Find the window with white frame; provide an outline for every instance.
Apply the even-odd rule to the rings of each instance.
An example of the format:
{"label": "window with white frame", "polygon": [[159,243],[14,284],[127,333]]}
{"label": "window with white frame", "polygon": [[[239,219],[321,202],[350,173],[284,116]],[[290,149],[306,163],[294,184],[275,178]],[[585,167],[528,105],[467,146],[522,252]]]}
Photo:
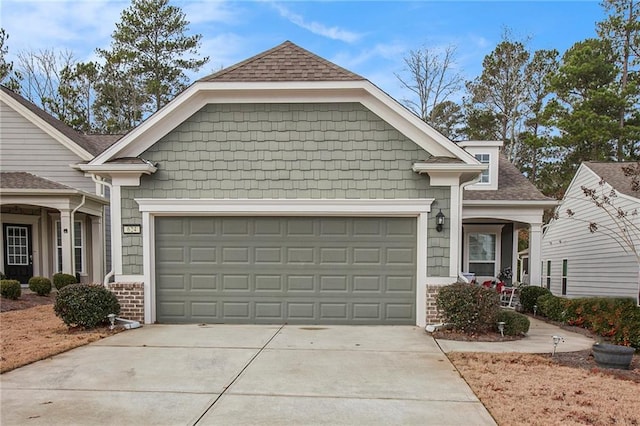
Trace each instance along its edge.
{"label": "window with white frame", "polygon": [[472,225],[470,226],[465,226],[465,268],[467,272],[472,272],[478,277],[496,277],[499,266],[500,258],[501,235],[502,225]]}
{"label": "window with white frame", "polygon": [[[475,154],[475,158],[481,163],[488,166],[489,167],[490,163],[490,154],[486,153],[481,153],[483,154]],[[486,183],[486,184],[490,183],[490,179],[489,168],[486,168],[488,169],[483,170],[481,174],[480,179],[478,183]]]}
{"label": "window with white frame", "polygon": [[[74,239],[73,243],[75,266],[75,272],[82,273],[84,272],[84,242],[83,221],[74,221]],[[61,222],[56,220],[56,263],[58,271],[62,271],[62,237]]]}

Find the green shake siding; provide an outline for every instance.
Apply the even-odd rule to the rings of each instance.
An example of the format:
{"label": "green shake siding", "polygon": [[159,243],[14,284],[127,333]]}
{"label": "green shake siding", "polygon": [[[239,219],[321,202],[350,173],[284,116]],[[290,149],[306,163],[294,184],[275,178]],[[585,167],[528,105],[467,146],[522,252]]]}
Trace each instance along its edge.
{"label": "green shake siding", "polygon": [[[440,209],[449,218],[449,187],[430,187],[428,177],[418,175],[410,170],[414,162],[427,159],[430,155],[377,116],[358,103],[339,104],[255,104],[207,105],[147,150],[141,157],[158,164],[158,170],[154,175],[142,177],[140,187],[122,187],[122,223],[141,223],[141,218],[135,198],[251,198],[364,199],[435,198],[433,209]],[[430,217],[428,247],[429,276],[448,276],[449,231],[436,233]],[[142,275],[142,240],[140,236],[123,235],[123,274]]]}

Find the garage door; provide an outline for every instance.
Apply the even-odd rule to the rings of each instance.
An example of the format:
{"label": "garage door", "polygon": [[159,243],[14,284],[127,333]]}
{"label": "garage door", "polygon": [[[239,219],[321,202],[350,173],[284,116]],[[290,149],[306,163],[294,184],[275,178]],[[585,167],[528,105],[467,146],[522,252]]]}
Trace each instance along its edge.
{"label": "garage door", "polygon": [[162,323],[275,323],[306,324],[415,324],[416,274],[416,218],[331,218],[255,217],[249,218],[227,217],[159,217],[155,219],[156,273],[156,319]]}

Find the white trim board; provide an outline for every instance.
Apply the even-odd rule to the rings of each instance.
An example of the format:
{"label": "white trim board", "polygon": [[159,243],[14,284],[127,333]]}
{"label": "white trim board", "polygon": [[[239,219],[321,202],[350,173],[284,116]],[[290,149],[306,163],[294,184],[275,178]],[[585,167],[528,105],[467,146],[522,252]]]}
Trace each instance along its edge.
{"label": "white trim board", "polygon": [[[136,199],[142,212],[143,266],[145,323],[154,323],[156,319],[155,296],[155,266],[154,256],[155,238],[154,225],[156,216],[224,215],[239,216],[313,216],[322,217],[333,216],[356,217],[415,217],[417,221],[416,302],[416,325],[422,327],[426,326],[426,286],[430,279],[427,275],[428,214],[431,210],[432,199],[402,199],[398,200],[386,199],[378,200],[374,199],[358,200],[343,199],[321,200],[268,199],[264,200],[231,199]],[[442,278],[450,282],[451,278]]]}

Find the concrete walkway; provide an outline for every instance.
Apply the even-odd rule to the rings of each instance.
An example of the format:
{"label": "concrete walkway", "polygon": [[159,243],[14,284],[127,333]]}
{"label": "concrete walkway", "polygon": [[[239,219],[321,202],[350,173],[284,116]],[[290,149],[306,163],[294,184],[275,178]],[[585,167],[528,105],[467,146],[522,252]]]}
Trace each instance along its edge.
{"label": "concrete walkway", "polygon": [[492,425],[496,423],[431,337],[419,327],[311,326],[147,325],[140,329],[130,330],[94,343],[18,369],[0,376],[2,390],[0,423],[4,426],[15,425],[301,425],[315,424]]}
{"label": "concrete walkway", "polygon": [[457,341],[438,339],[438,344],[445,353],[456,352],[478,352],[501,353],[509,352],[528,353],[551,353],[553,350],[553,336],[559,336],[563,338],[557,345],[556,352],[573,352],[588,349],[596,342],[592,339],[582,335],[564,330],[554,325],[529,317],[531,323],[529,332],[526,337],[520,340],[501,342],[475,342]]}

